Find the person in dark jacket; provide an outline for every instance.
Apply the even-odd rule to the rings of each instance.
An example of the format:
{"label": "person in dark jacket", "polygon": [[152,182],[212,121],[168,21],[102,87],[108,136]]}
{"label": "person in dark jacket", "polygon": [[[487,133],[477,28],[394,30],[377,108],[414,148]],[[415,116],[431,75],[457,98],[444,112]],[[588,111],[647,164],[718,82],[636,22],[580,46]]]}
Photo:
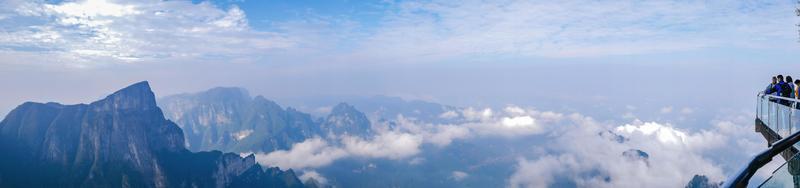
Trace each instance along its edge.
{"label": "person in dark jacket", "polygon": [[[789,97],[790,93],[792,92],[790,87],[784,80],[784,79],[783,75],[778,75],[777,78],[778,82],[774,90],[776,91],[776,95],[782,97]],[[780,103],[787,106],[790,106],[789,101],[784,99],[779,100],[779,104]]]}
{"label": "person in dark jacket", "polygon": [[795,92],[794,81],[791,76],[786,76],[786,82],[789,89],[789,95],[786,97],[791,98],[795,98]]}
{"label": "person in dark jacket", "polygon": [[774,86],[772,91],[772,95],[773,94],[777,96],[781,96],[782,90],[785,83],[783,75],[777,75],[776,78],[777,78],[777,82]]}
{"label": "person in dark jacket", "polygon": [[[785,97],[794,99],[795,98],[794,94],[795,92],[794,81],[791,76],[786,75],[786,83],[785,88],[784,86],[785,91],[783,91],[782,96]],[[787,99],[786,104],[791,107],[794,106],[795,106],[795,102],[788,100]]]}
{"label": "person in dark jacket", "polygon": [[[778,84],[778,80],[777,76],[773,76],[772,79],[772,83],[768,85],[768,86],[764,92],[765,95],[772,95],[776,96],[779,95],[778,92],[779,88]],[[778,102],[778,100],[774,98],[768,98],[770,102]]]}

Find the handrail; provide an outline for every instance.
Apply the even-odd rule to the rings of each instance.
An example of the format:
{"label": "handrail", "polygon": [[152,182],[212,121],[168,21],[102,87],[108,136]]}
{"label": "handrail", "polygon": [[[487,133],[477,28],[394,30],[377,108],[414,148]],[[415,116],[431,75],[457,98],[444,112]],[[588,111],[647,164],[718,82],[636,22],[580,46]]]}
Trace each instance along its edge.
{"label": "handrail", "polygon": [[791,98],[783,97],[769,94],[764,94],[763,91],[761,92],[759,92],[758,96],[760,97],[764,97],[780,99],[796,102],[800,102],[800,99]]}
{"label": "handrail", "polygon": [[[723,187],[738,188],[743,188],[747,186],[750,180],[757,170],[761,168],[772,160],[773,157],[788,149],[800,141],[800,130],[774,143],[766,150],[753,157],[749,163],[739,171],[736,176],[732,176],[731,178],[724,182]],[[796,99],[772,95],[768,95],[761,92],[757,96],[762,99],[765,97],[769,99],[772,98],[785,100],[794,102],[793,106],[799,104],[800,100]],[[759,107],[757,113],[760,114],[761,107]],[[762,119],[761,123],[765,124]],[[761,120],[759,116],[757,120]],[[771,103],[777,103],[775,102],[770,102]]]}
{"label": "handrail", "polygon": [[[779,133],[780,135],[785,137],[792,132],[792,122],[789,122],[788,127],[790,128],[787,134],[780,134],[782,130],[782,126],[786,126],[786,123],[782,123],[780,119],[787,118],[783,116],[788,114],[778,113],[779,108],[782,106],[788,107],[791,109],[800,109],[800,99],[790,98],[780,96],[771,94],[766,94],[762,91],[757,94],[759,101],[759,105],[762,105],[760,102],[765,102],[762,100],[768,100],[766,104],[768,105],[767,110],[767,115],[771,116],[774,111],[776,117],[767,117],[766,121],[764,121],[764,124],[771,128],[777,128],[773,130]],[[764,112],[761,106],[757,107],[757,118],[761,118],[761,116]],[[779,122],[773,122],[773,120],[777,121]]]}
{"label": "handrail", "polygon": [[756,171],[771,161],[773,157],[788,149],[794,145],[795,143],[800,142],[800,132],[796,132],[788,137],[780,140],[774,143],[771,147],[755,156],[753,158],[748,165],[743,168],[734,179],[730,179],[724,183],[723,187],[732,187],[734,188],[747,187],[750,179]]}

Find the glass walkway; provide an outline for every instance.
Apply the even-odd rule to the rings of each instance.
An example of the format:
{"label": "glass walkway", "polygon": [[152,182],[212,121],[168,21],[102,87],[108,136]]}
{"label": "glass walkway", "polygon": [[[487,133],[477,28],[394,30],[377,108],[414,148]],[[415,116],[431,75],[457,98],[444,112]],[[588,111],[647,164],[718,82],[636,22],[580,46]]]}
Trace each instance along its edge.
{"label": "glass walkway", "polygon": [[[764,151],[753,157],[753,159],[736,174],[728,179],[722,187],[748,187],[748,184],[752,183],[758,187],[773,188],[791,187],[800,188],[800,156],[797,148],[800,148],[800,111],[800,100],[782,97],[760,93],[757,97],[757,102],[755,124],[755,131],[759,133],[767,140],[768,148]],[[749,182],[754,173],[760,168],[772,161],[773,157],[780,155],[785,161],[775,161],[784,163],[777,170],[773,171],[771,176],[765,182]]]}

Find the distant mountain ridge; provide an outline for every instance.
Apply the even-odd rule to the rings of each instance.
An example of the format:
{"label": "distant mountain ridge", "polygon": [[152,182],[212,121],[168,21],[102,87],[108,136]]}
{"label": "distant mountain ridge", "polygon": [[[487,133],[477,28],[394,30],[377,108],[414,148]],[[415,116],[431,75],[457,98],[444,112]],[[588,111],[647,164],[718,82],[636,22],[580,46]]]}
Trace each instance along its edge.
{"label": "distant mountain ridge", "polygon": [[322,128],[327,131],[327,135],[342,135],[344,134],[365,137],[372,134],[370,125],[371,125],[370,121],[365,114],[364,114],[351,105],[344,103],[340,103],[335,106],[322,124]]}
{"label": "distant mountain ridge", "polygon": [[393,97],[381,95],[377,95],[358,99],[347,100],[349,103],[362,110],[377,121],[391,120],[401,116],[407,118],[411,118],[415,120],[431,123],[454,123],[463,122],[461,111],[463,110],[462,108],[431,102],[419,100],[408,100],[398,97]]}
{"label": "distant mountain ridge", "polygon": [[147,82],[139,82],[116,92],[103,99],[90,104],[64,105],[53,103],[39,103],[27,102],[12,110],[0,124],[0,167],[0,187],[304,187],[292,170],[284,171],[277,168],[262,169],[255,161],[253,155],[243,158],[231,153],[223,153],[218,151],[193,153],[186,149],[182,130],[173,122],[165,119]]}
{"label": "distant mountain ridge", "polygon": [[328,137],[345,133],[356,136],[366,137],[371,134],[371,124],[364,114],[350,105],[342,103],[325,118],[313,119],[311,115],[289,107],[285,109],[276,103],[261,96],[251,97],[246,89],[231,87],[217,87],[202,92],[169,96],[160,99],[159,104],[164,110],[167,117],[182,127],[187,138],[187,146],[193,151],[199,151],[218,150],[232,152],[269,152],[277,150],[288,150],[292,145],[314,137]]}
{"label": "distant mountain ridge", "polygon": [[296,106],[305,111],[311,113],[316,116],[324,117],[330,113],[336,104],[344,102],[356,108],[363,113],[373,122],[382,122],[394,120],[401,116],[409,120],[413,120],[421,122],[437,124],[446,124],[463,123],[466,121],[462,113],[465,108],[453,106],[422,100],[401,98],[401,97],[381,95],[362,96],[354,95],[344,95],[342,96],[324,96],[288,98],[283,98],[283,102]]}

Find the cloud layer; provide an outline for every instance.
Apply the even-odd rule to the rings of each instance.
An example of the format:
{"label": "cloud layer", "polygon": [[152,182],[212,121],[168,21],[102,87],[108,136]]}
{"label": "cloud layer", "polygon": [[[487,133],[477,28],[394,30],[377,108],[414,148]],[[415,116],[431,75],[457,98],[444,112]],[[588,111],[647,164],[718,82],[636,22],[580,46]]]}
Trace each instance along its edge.
{"label": "cloud layer", "polygon": [[9,17],[0,21],[5,26],[0,35],[0,55],[4,57],[24,55],[44,56],[42,59],[31,59],[26,62],[16,63],[46,63],[57,63],[62,62],[77,66],[88,66],[110,62],[152,62],[221,60],[232,62],[259,57],[259,53],[264,53],[274,49],[286,49],[296,44],[282,34],[254,30],[249,27],[245,13],[236,6],[223,10],[209,3],[193,4],[187,1],[120,1],[92,0],[51,4],[35,1],[3,1],[3,13]]}
{"label": "cloud layer", "polygon": [[[765,48],[788,49],[788,44],[796,39],[792,4],[788,1],[709,1],[697,2],[675,1],[640,2],[630,1],[527,1],[517,0],[495,1],[406,1],[379,3],[376,18],[371,19],[338,15],[320,15],[311,13],[274,22],[270,27],[256,29],[250,26],[249,15],[233,3],[225,9],[208,2],[194,4],[187,1],[128,1],[98,0],[70,1],[53,4],[37,1],[3,1],[0,10],[0,23],[4,26],[0,33],[0,58],[18,63],[60,62],[83,67],[111,62],[195,62],[199,61],[238,62],[260,62],[294,60],[349,62],[423,62],[474,59],[492,59],[498,57],[590,57],[688,51],[710,48]],[[768,41],[787,41],[777,45]]]}
{"label": "cloud layer", "polygon": [[[537,119],[542,122],[559,121],[563,115],[552,112],[543,112],[511,106],[502,111],[495,113],[489,107],[478,112],[473,108],[468,108],[462,111],[455,112],[457,117],[467,117],[473,120],[460,124],[435,124],[416,121],[400,116],[392,122],[395,126],[390,128],[380,124],[376,125],[377,135],[371,138],[364,138],[346,135],[338,135],[328,140],[320,138],[312,138],[300,143],[294,144],[290,150],[280,150],[267,153],[255,153],[259,164],[284,168],[302,169],[324,167],[339,159],[347,157],[378,158],[397,160],[405,160],[420,153],[423,144],[429,144],[439,147],[446,147],[456,140],[477,137],[504,137],[513,138],[540,134],[544,133],[545,125],[537,123]],[[410,159],[409,163],[421,163],[423,159]]]}
{"label": "cloud layer", "polygon": [[[386,159],[402,161],[410,165],[425,165],[428,161],[420,156],[422,152],[435,150],[422,150],[423,145],[428,144],[437,148],[448,147],[451,143],[461,140],[487,138],[503,138],[528,143],[530,150],[520,153],[509,151],[508,155],[517,160],[514,172],[507,180],[507,187],[547,187],[566,183],[584,187],[682,187],[696,174],[708,176],[714,182],[722,181],[740,167],[740,160],[746,160],[750,155],[763,149],[763,140],[751,132],[741,132],[751,126],[747,114],[720,118],[711,122],[711,129],[686,130],[669,123],[644,122],[634,118],[628,123],[598,122],[594,118],[575,113],[565,114],[515,106],[509,106],[501,109],[479,108],[465,108],[451,113],[447,119],[462,118],[469,121],[452,124],[433,124],[406,118],[401,115],[388,127],[383,124],[374,125],[378,133],[374,138],[338,137],[336,141],[316,138],[294,145],[290,151],[277,151],[266,154],[257,154],[257,160],[263,165],[277,166],[311,171],[331,164],[340,159],[350,157],[369,159]],[[457,182],[467,180],[471,175],[464,171],[454,170],[447,178]],[[766,169],[755,177],[762,178],[770,176]],[[531,141],[535,138],[548,138],[543,141]],[[768,169],[778,167],[771,164]]]}
{"label": "cloud layer", "polygon": [[[582,119],[583,123],[576,122],[575,126],[561,132],[553,143],[543,147],[551,151],[547,154],[529,159],[525,158],[519,159],[517,171],[509,178],[509,187],[547,187],[559,182],[573,182],[580,187],[682,187],[696,174],[709,176],[712,181],[720,182],[740,167],[734,164],[736,169],[724,170],[726,164],[721,164],[718,158],[710,158],[709,153],[728,151],[727,157],[745,160],[749,155],[763,148],[762,141],[754,134],[746,135],[740,131],[730,132],[729,128],[746,129],[748,124],[735,124],[729,121],[716,122],[716,127],[708,130],[690,131],[678,129],[672,125],[653,122],[643,122],[636,120],[631,123],[613,127]],[[630,157],[635,150],[646,152],[646,156]],[[617,137],[597,134],[608,130],[614,135],[625,139],[615,139]],[[768,177],[768,174],[759,174],[760,178]]]}

